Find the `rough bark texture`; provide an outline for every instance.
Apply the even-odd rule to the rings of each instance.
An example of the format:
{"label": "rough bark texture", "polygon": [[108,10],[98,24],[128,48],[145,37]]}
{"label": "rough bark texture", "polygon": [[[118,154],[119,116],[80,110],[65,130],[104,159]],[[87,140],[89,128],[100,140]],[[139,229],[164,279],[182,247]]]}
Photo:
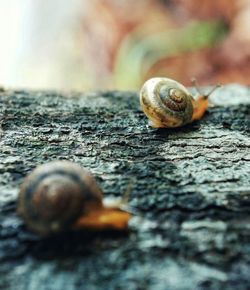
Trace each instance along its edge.
{"label": "rough bark texture", "polygon": [[[147,126],[147,121],[140,109],[137,93],[131,92],[101,92],[89,94],[63,94],[48,92],[5,91],[0,93],[0,258],[0,288],[24,290],[63,289],[150,289],[155,290],[178,289],[250,289],[250,142],[250,90],[233,84],[218,90],[210,100],[216,105],[210,109],[202,120],[179,129],[152,129]],[[74,232],[48,239],[43,239],[29,232],[16,214],[16,199],[19,186],[25,175],[38,165],[54,159],[68,159],[90,169],[106,195],[122,196],[129,187],[129,205],[137,210],[132,219],[127,233],[116,233],[112,232],[98,233]]]}

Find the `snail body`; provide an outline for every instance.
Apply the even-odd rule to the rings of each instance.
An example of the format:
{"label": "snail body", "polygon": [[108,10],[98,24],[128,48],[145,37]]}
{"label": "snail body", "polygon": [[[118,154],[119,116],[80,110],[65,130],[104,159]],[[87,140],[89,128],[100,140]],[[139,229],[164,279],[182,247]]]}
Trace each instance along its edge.
{"label": "snail body", "polygon": [[88,171],[73,163],[66,161],[54,161],[38,167],[26,178],[21,186],[18,198],[17,211],[22,217],[29,228],[35,232],[42,235],[47,235],[72,229],[117,229],[119,230],[126,229],[130,214],[120,209],[119,205],[106,206],[102,197],[102,193],[95,181]]}
{"label": "snail body", "polygon": [[155,128],[172,128],[182,126],[195,120],[199,120],[205,113],[208,106],[208,96],[215,90],[213,89],[208,95],[201,95],[195,99],[194,98],[183,85],[174,80],[168,78],[159,77],[153,78],[145,82],[140,92],[140,101],[141,107],[145,114],[150,119],[149,124]]}

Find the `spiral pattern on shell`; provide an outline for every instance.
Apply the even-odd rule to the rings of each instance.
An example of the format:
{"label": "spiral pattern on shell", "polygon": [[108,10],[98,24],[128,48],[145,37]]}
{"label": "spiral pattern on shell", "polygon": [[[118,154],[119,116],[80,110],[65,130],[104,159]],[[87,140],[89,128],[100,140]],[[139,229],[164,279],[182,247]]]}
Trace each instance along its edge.
{"label": "spiral pattern on shell", "polygon": [[29,227],[40,234],[45,235],[55,232],[63,231],[69,229],[72,223],[83,213],[88,211],[91,205],[95,207],[102,206],[102,194],[95,181],[88,172],[77,165],[67,161],[54,161],[38,167],[26,178],[21,186],[18,199],[18,212],[23,218]]}
{"label": "spiral pattern on shell", "polygon": [[177,82],[173,80],[166,78],[154,78],[147,81],[143,86],[140,93],[140,100],[141,106],[143,110],[146,115],[150,120],[153,127],[177,127],[191,122],[193,112],[192,97],[185,87]]}
{"label": "spiral pattern on shell", "polygon": [[167,88],[166,92],[164,86],[162,86],[159,92],[161,100],[165,105],[168,108],[174,111],[178,112],[185,111],[185,109],[187,105],[187,101],[186,96],[180,91],[175,90],[177,89],[171,89]]}

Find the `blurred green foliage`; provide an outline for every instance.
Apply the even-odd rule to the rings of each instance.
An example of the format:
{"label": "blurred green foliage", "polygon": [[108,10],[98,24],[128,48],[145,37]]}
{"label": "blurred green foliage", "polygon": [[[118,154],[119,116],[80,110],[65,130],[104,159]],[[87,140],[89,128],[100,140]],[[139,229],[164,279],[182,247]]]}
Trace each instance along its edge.
{"label": "blurred green foliage", "polygon": [[138,29],[131,34],[123,41],[118,53],[115,61],[114,78],[115,87],[123,89],[129,88],[133,89],[139,87],[143,81],[143,74],[148,71],[152,65],[161,59],[164,58],[175,56],[188,52],[207,47],[212,47],[226,37],[228,30],[225,23],[217,21],[207,22],[199,22],[195,21],[189,23],[184,27],[153,33],[155,34],[147,35]]}

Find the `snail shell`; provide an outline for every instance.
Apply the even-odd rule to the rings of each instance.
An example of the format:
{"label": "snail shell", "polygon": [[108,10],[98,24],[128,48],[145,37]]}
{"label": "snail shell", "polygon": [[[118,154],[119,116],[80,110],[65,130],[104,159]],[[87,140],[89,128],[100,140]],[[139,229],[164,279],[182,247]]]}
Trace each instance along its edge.
{"label": "snail shell", "polygon": [[203,117],[209,105],[208,97],[216,90],[222,86],[218,84],[211,89],[209,93],[205,94],[202,93],[197,86],[197,83],[195,79],[192,81],[199,95],[195,98],[191,95],[183,85],[171,79],[159,77],[157,78],[152,78],[145,82],[140,92],[140,100],[141,106],[144,112],[149,119],[149,124],[153,127],[157,128],[172,127],[178,127],[199,119]]}
{"label": "snail shell", "polygon": [[[126,226],[129,216],[127,213],[121,211],[117,208],[106,208],[103,203],[102,198],[102,193],[95,181],[88,171],[73,163],[66,161],[54,161],[38,167],[26,178],[21,186],[18,199],[17,211],[23,218],[30,229],[42,235],[48,235],[54,233],[68,230],[72,228],[82,228],[86,227],[93,228],[103,228],[108,227],[112,228],[121,227],[121,229]],[[117,223],[114,218],[120,217],[120,223]]]}
{"label": "snail shell", "polygon": [[183,85],[171,79],[167,78],[159,78],[153,78],[146,81],[142,88],[140,92],[140,100],[141,106],[143,110],[146,115],[150,120],[150,125],[155,128],[164,127],[176,127],[184,125],[192,121],[193,109],[193,98],[192,96]]}

